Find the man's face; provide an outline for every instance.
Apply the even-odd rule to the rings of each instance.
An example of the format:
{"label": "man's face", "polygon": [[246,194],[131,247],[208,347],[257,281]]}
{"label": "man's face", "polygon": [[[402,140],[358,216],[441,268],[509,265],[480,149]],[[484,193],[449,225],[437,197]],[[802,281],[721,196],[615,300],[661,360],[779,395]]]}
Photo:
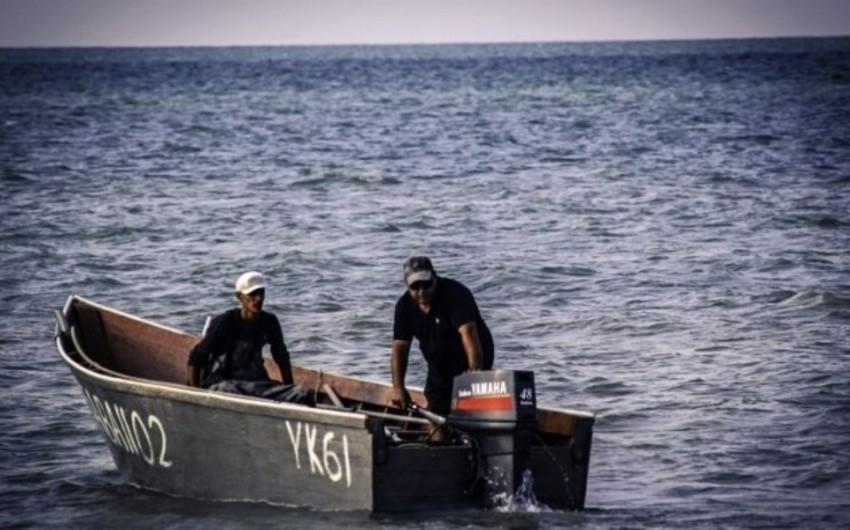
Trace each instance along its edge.
{"label": "man's face", "polygon": [[412,283],[408,286],[408,290],[412,298],[418,303],[430,303],[434,295],[436,280],[433,278],[426,281],[417,281]]}
{"label": "man's face", "polygon": [[240,301],[244,309],[249,313],[259,313],[262,309],[265,296],[265,289],[258,289],[248,294],[240,294]]}

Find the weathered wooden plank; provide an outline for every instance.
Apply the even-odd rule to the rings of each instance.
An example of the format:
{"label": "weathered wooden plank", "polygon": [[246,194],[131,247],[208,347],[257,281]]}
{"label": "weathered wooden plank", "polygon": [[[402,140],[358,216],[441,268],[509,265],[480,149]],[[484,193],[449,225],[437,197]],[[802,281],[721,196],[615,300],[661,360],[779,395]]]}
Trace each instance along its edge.
{"label": "weathered wooden plank", "polygon": [[162,328],[152,327],[142,322],[113,313],[103,312],[101,316],[109,346],[114,350],[115,368],[132,376],[181,384],[186,382],[186,368],[189,351],[197,341],[194,337],[174,333]]}

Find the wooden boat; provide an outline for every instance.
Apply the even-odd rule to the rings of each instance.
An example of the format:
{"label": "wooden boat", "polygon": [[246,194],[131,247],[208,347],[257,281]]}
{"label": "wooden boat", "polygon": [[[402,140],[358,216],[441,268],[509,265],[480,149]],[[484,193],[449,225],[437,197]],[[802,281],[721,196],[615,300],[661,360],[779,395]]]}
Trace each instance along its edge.
{"label": "wooden boat", "polygon": [[[522,445],[518,461],[509,451],[493,450],[492,433],[475,433],[474,409],[493,410],[494,399],[474,399],[479,407],[458,406],[460,422],[448,421],[461,426],[452,442],[439,444],[428,441],[429,420],[411,412],[389,406],[391,386],[294,365],[295,382],[316,390],[318,405],[312,407],[185,386],[187,354],[200,337],[147,321],[73,295],[57,315],[56,347],[82,388],[83,395],[103,431],[118,469],[127,480],[142,487],[172,495],[212,500],[253,501],[336,510],[369,510],[377,512],[464,509],[493,505],[501,493],[532,495],[534,500],[556,510],[584,508],[594,415],[587,413],[536,406],[533,384],[521,391],[534,416],[518,428],[491,416],[483,424],[496,426],[496,439]],[[502,382],[516,375],[511,371],[474,372],[478,378],[501,376]],[[268,363],[270,376],[280,379],[274,363]],[[413,400],[424,403],[422,392],[412,391]],[[510,458],[504,469],[492,463]]]}

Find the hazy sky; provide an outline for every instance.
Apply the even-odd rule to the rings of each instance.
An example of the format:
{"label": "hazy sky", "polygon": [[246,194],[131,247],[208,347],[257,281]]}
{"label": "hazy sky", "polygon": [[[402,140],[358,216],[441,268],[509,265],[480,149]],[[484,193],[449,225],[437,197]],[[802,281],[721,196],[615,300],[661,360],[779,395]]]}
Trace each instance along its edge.
{"label": "hazy sky", "polygon": [[82,46],[351,44],[565,41],[841,35],[850,35],[850,0],[0,0],[0,47],[21,46]]}

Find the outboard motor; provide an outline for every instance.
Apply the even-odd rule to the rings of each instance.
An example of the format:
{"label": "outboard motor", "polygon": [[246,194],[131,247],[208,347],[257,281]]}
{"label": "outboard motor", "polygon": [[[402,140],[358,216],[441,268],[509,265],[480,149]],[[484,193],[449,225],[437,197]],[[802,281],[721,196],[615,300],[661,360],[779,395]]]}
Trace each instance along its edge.
{"label": "outboard motor", "polygon": [[536,396],[533,372],[525,371],[494,370],[469,372],[456,376],[454,380],[452,406],[447,423],[468,433],[476,439],[479,449],[479,474],[485,477],[490,500],[502,494],[512,497],[522,483],[524,471],[528,469],[532,441],[537,428],[536,411]]}

